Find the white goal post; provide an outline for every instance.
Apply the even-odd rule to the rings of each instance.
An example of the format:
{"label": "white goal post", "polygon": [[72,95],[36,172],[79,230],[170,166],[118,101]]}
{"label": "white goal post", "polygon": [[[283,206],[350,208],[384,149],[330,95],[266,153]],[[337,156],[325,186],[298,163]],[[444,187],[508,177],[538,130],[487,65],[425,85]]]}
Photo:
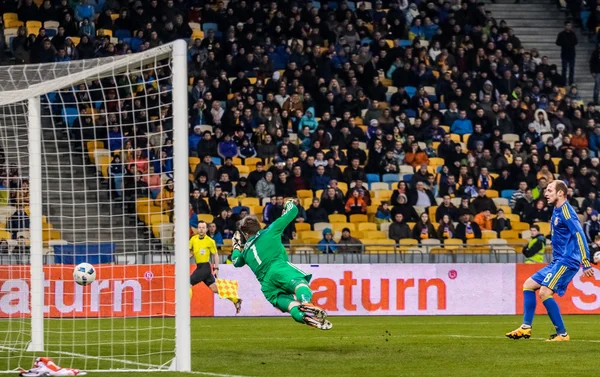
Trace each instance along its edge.
{"label": "white goal post", "polygon": [[[13,372],[19,368],[28,369],[36,357],[50,356],[61,366],[90,371],[134,370],[139,371],[191,371],[189,257],[188,106],[187,43],[179,40],[141,53],[86,60],[44,64],[0,67],[0,372]],[[87,260],[97,268],[97,280],[89,286],[77,286],[72,278],[73,265]]]}

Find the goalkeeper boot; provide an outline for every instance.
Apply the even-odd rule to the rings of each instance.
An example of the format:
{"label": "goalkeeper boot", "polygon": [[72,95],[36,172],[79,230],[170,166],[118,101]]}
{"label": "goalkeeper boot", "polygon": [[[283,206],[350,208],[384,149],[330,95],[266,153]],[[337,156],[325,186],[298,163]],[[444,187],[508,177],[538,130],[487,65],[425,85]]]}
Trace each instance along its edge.
{"label": "goalkeeper boot", "polygon": [[241,312],[242,304],[242,299],[240,299],[238,298],[237,302],[234,303],[234,304],[236,311],[236,315],[240,313]]}
{"label": "goalkeeper boot", "polygon": [[552,334],[549,339],[548,339],[545,341],[552,342],[565,341],[569,341],[570,339],[569,335],[567,334]]}
{"label": "goalkeeper boot", "polygon": [[301,311],[310,315],[314,318],[322,322],[326,320],[327,316],[327,314],[325,310],[317,306],[310,303],[302,303],[299,308]]}
{"label": "goalkeeper boot", "polygon": [[304,323],[309,326],[322,330],[329,330],[333,327],[332,326],[331,322],[327,320],[319,320],[309,315],[305,315],[303,319],[304,319]]}
{"label": "goalkeeper boot", "polygon": [[531,337],[532,331],[531,327],[527,328],[520,327],[506,334],[506,337],[516,340],[521,338],[528,339]]}

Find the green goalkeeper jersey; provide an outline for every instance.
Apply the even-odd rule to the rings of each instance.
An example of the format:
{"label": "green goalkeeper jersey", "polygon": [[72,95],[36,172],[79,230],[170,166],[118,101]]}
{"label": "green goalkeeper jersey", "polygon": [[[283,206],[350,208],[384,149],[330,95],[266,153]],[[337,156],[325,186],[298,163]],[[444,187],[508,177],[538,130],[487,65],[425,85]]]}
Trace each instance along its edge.
{"label": "green goalkeeper jersey", "polygon": [[242,251],[235,249],[232,254],[232,261],[235,267],[240,267],[247,265],[253,272],[259,281],[262,281],[269,270],[270,266],[278,262],[287,262],[288,258],[286,250],[281,241],[281,235],[290,222],[294,221],[298,213],[298,209],[292,202],[288,202],[285,207],[284,214],[265,229],[261,230],[256,234],[248,239]]}

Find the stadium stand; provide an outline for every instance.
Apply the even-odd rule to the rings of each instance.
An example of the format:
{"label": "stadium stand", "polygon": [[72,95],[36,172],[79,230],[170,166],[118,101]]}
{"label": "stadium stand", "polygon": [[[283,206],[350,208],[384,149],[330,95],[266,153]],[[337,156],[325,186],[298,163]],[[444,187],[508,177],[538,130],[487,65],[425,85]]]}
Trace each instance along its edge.
{"label": "stadium stand", "polygon": [[[119,1],[58,5],[46,0],[39,6],[29,0],[3,2],[3,35],[15,64],[57,62],[139,52],[179,38],[189,40],[189,123],[191,216],[215,224],[214,233],[227,244],[235,220],[252,213],[267,225],[282,212],[283,198],[298,197],[299,219],[284,232],[289,244],[310,246],[319,243],[328,228],[337,242],[346,228],[365,245],[364,252],[435,253],[458,250],[479,253],[519,251],[531,224],[539,224],[543,235],[550,233],[550,212],[542,191],[555,178],[568,182],[570,203],[576,208],[592,239],[600,229],[598,187],[600,140],[600,114],[593,103],[585,104],[576,89],[569,88],[554,64],[530,49],[525,49],[506,22],[494,19],[483,3],[384,1],[363,2],[203,1],[171,0],[148,3]],[[169,134],[169,106],[147,114],[111,121],[107,115],[112,111],[136,111],[135,96],[165,95],[164,72],[151,69],[118,94],[134,107],[111,103],[112,82],[95,86],[97,102],[84,109],[65,107],[63,98],[49,99],[52,111],[73,129],[81,126],[77,111],[89,112],[98,136],[84,144],[89,163],[109,184],[112,200],[123,207],[151,237],[164,241],[162,234],[172,235],[169,180],[173,169],[168,138],[151,136],[163,130]],[[18,193],[26,187],[16,171],[6,172],[6,202],[1,213],[12,240],[27,227],[12,218],[22,216]],[[149,181],[152,174],[160,174],[159,187],[128,190],[125,181]],[[112,149],[108,126],[117,126],[123,145]],[[60,233],[48,225],[47,240],[61,239]],[[392,231],[407,231],[398,244],[389,236]],[[135,134],[143,123],[145,137]]]}

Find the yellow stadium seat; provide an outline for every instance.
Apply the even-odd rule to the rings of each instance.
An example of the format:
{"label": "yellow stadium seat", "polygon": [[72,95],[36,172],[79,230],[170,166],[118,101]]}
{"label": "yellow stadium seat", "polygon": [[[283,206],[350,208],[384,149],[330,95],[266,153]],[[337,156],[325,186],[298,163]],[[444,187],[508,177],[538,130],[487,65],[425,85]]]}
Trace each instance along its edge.
{"label": "yellow stadium seat", "polygon": [[109,177],[108,171],[110,166],[111,161],[110,157],[106,156],[101,156],[97,164],[100,168],[102,175],[105,179]]}
{"label": "yellow stadium seat", "polygon": [[98,29],[97,32],[97,36],[108,36],[111,38],[113,37],[113,33],[112,30],[108,29]]}
{"label": "yellow stadium seat", "polygon": [[232,160],[233,166],[234,164],[237,168],[238,165],[242,165],[242,163],[243,163],[241,158],[237,157],[233,157]]}
{"label": "yellow stadium seat", "polygon": [[396,249],[396,245],[394,240],[388,239],[375,239],[371,241],[377,245],[376,247],[376,251],[382,253],[380,252],[387,253],[395,253]]}
{"label": "yellow stadium seat", "polygon": [[33,21],[27,21],[25,26],[28,30],[31,28],[38,29],[38,30],[43,27],[42,22],[38,21]]}
{"label": "yellow stadium seat", "polygon": [[298,232],[299,239],[304,241],[311,240],[315,240],[313,239],[319,240],[323,238],[322,233],[321,231],[304,231],[302,232]]}
{"label": "yellow stadium seat", "polygon": [[462,240],[458,239],[446,239],[448,240],[444,240],[444,248],[448,250],[458,250],[458,249],[463,247],[463,243]]}
{"label": "yellow stadium seat", "polygon": [[16,13],[4,13],[3,16],[4,23],[6,24],[7,21],[12,20],[18,20],[18,14]]}
{"label": "yellow stadium seat", "polygon": [[350,215],[350,222],[353,223],[363,223],[368,222],[368,216],[363,214],[352,214],[354,215]]}
{"label": "yellow stadium seat", "polygon": [[250,169],[249,166],[241,165],[236,165],[237,168],[240,175],[248,175],[250,173]]}
{"label": "yellow stadium seat", "polygon": [[[366,238],[373,239],[388,239],[388,235],[387,232],[383,231],[375,230],[370,231],[366,232]],[[354,237],[358,237],[357,236],[353,234]]]}
{"label": "yellow stadium seat", "polygon": [[239,202],[237,198],[233,198],[231,197],[227,199],[228,201],[228,203],[231,208],[235,207],[239,205]]}
{"label": "yellow stadium seat", "polygon": [[498,198],[499,196],[499,194],[497,190],[493,190],[489,189],[487,190],[486,191],[486,196],[489,198]]}
{"label": "yellow stadium seat", "polygon": [[189,165],[195,165],[193,166],[200,164],[200,158],[196,157],[189,157],[188,160]]}
{"label": "yellow stadium seat", "polygon": [[358,224],[357,229],[358,227],[358,231],[364,231],[362,232],[369,231],[373,231],[377,230],[377,224],[373,223],[366,222]]}
{"label": "yellow stadium seat", "polygon": [[467,247],[460,251],[463,253],[488,253],[490,252],[490,248],[487,244],[488,240],[480,239],[468,239],[467,242]]}
{"label": "yellow stadium seat", "polygon": [[79,37],[71,36],[73,37],[70,37],[72,41],[75,46],[79,46],[78,45],[80,42],[81,38]]}
{"label": "yellow stadium seat", "polygon": [[317,190],[315,193],[315,197],[320,198],[321,198],[323,194],[323,190]]}
{"label": "yellow stadium seat", "polygon": [[451,140],[455,142],[456,143],[461,143],[461,139],[460,135],[456,134],[450,134],[450,136]]}
{"label": "yellow stadium seat", "polygon": [[443,158],[435,157],[433,157],[429,159],[429,165],[432,166],[443,166],[445,162]]}
{"label": "yellow stadium seat", "polygon": [[346,194],[348,190],[348,186],[347,183],[343,182],[338,182],[338,188],[345,194]]}
{"label": "yellow stadium seat", "polygon": [[295,225],[296,231],[297,233],[305,231],[310,231],[311,229],[311,225],[307,223],[296,223]]}
{"label": "yellow stadium seat", "polygon": [[95,164],[95,158],[94,151],[97,149],[104,149],[104,143],[105,142],[93,140],[95,141],[88,141],[86,144],[88,151],[88,156],[91,162]]}
{"label": "yellow stadium seat", "polygon": [[198,214],[197,216],[199,221],[203,221],[207,223],[212,223],[214,219],[213,215],[209,214]]}
{"label": "yellow stadium seat", "polygon": [[345,223],[347,222],[347,218],[346,215],[338,214],[331,214],[333,215],[329,215],[328,218],[330,223]]}
{"label": "yellow stadium seat", "polygon": [[[309,209],[312,204],[312,197],[310,198],[300,198],[300,200],[302,204],[305,209],[305,210]],[[303,190],[298,190],[301,191]],[[309,189],[308,191],[310,191]]]}
{"label": "yellow stadium seat", "polygon": [[4,231],[0,231],[0,239],[8,240],[12,239],[12,234],[10,232],[3,230]]}
{"label": "yellow stadium seat", "polygon": [[497,238],[497,234],[495,231],[489,230],[482,230],[482,239],[495,239]]}
{"label": "yellow stadium seat", "polygon": [[403,252],[407,252],[411,249],[419,248],[418,247],[418,241],[415,239],[401,239],[399,242],[399,248],[398,246],[399,251]]}
{"label": "yellow stadium seat", "polygon": [[256,165],[258,162],[262,162],[262,159],[260,158],[246,158],[244,162],[245,165]]}
{"label": "yellow stadium seat", "polygon": [[6,21],[5,22],[5,28],[17,28],[25,25],[24,24],[22,21],[14,20],[8,20]]}
{"label": "yellow stadium seat", "polygon": [[512,238],[510,239],[506,239],[507,244],[513,247],[521,247],[527,245],[529,241],[525,239],[519,238]]}
{"label": "yellow stadium seat", "polygon": [[[506,205],[497,205],[497,209],[502,209],[505,213],[506,214],[512,214],[512,208],[510,206]],[[512,223],[512,220],[511,221]]]}
{"label": "yellow stadium seat", "polygon": [[312,190],[297,190],[297,197],[303,199],[307,199],[307,198],[311,200],[310,203],[312,204],[313,193]]}
{"label": "yellow stadium seat", "polygon": [[156,214],[150,216],[150,224],[148,225],[151,225],[163,223],[169,223],[170,221],[169,216],[165,214]]}
{"label": "yellow stadium seat", "polygon": [[428,214],[430,219],[435,219],[435,216],[438,206],[430,206],[428,209]]}
{"label": "yellow stadium seat", "polygon": [[193,30],[193,32],[191,36],[191,39],[203,39],[204,37],[204,32],[200,30]]}
{"label": "yellow stadium seat", "polygon": [[549,223],[545,222],[537,222],[539,223],[535,223],[539,226],[540,230],[540,232],[542,235],[546,235],[550,234],[550,230],[551,228]]}
{"label": "yellow stadium seat", "polygon": [[511,221],[511,223],[516,223],[521,221],[519,215],[515,214],[506,214],[505,212],[505,217]]}
{"label": "yellow stadium seat", "polygon": [[505,239],[513,239],[520,238],[520,234],[519,231],[513,230],[505,230],[500,233],[500,238]]}
{"label": "yellow stadium seat", "polygon": [[530,225],[526,223],[521,222],[517,222],[515,223],[511,223],[512,229],[512,230],[519,231],[529,230],[530,229]]}
{"label": "yellow stadium seat", "polygon": [[34,34],[32,35],[38,36],[40,29],[41,28],[35,27],[27,27],[27,34],[29,35]]}
{"label": "yellow stadium seat", "polygon": [[349,223],[343,222],[340,222],[336,223],[331,223],[332,227],[331,227],[334,232],[338,231],[341,232],[344,228],[348,228],[351,232],[356,230],[356,224]]}
{"label": "yellow stadium seat", "polygon": [[258,198],[243,198],[241,201],[241,205],[244,206],[251,207],[255,207],[260,206],[260,202]]}
{"label": "yellow stadium seat", "polygon": [[391,190],[376,190],[375,192],[374,190],[375,196],[375,197],[384,200],[388,200],[391,198],[393,191]]}

